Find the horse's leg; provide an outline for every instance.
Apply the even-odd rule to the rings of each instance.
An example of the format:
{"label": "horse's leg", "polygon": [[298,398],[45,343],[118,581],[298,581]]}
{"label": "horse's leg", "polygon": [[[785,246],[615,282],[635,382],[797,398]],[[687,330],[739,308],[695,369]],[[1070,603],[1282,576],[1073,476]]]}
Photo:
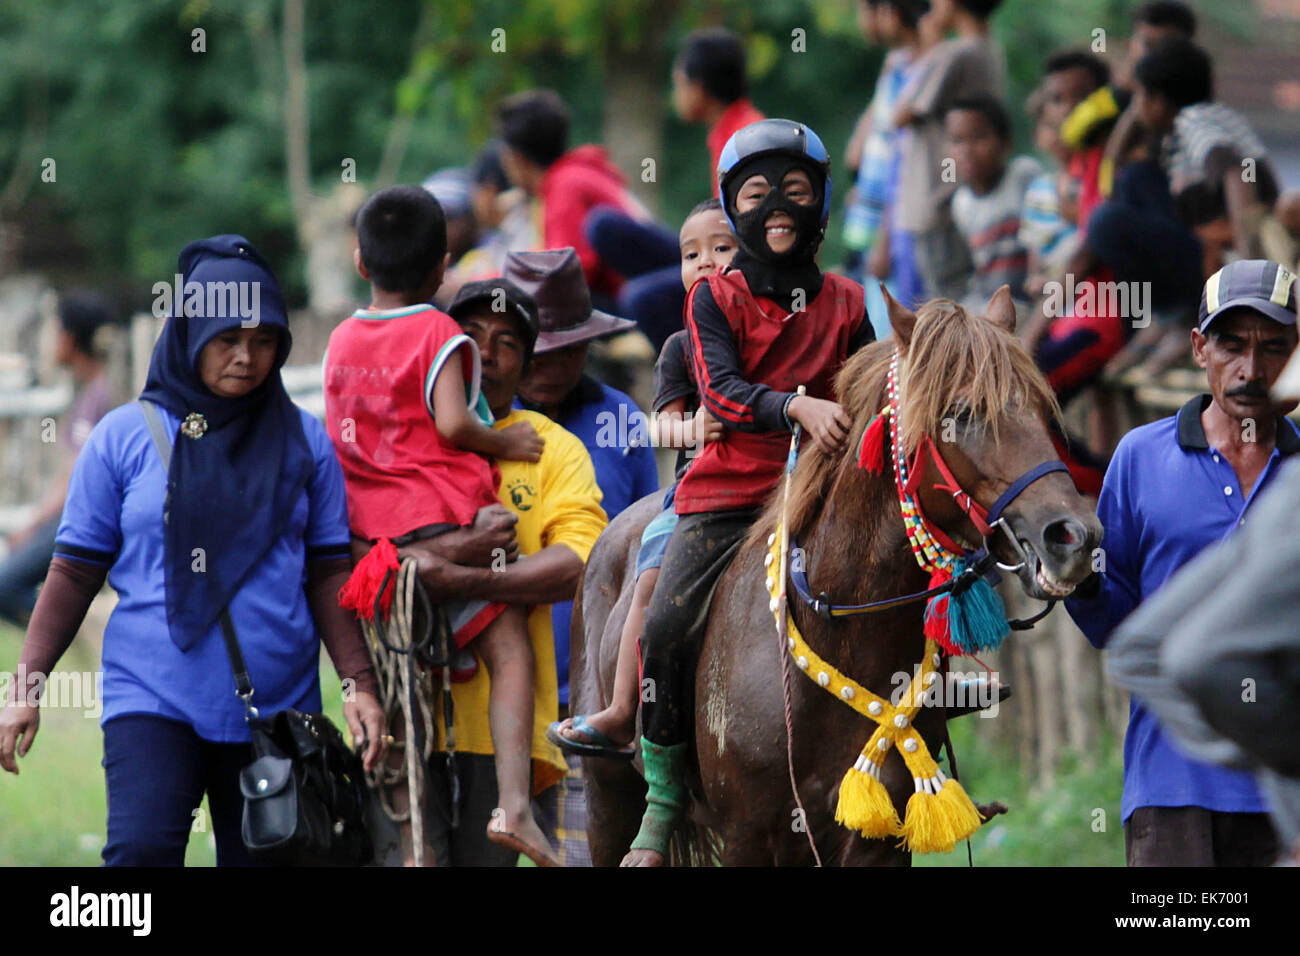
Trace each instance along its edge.
{"label": "horse's leg", "polygon": [[[573,714],[591,714],[608,706],[614,685],[620,639],[631,596],[631,580],[641,531],[658,510],[658,501],[647,498],[623,512],[606,530],[593,549],[578,584],[571,629],[570,709]],[[587,805],[587,840],[592,861],[595,866],[617,866],[636,835],[645,807],[646,785],[630,761],[590,758],[582,762]]]}
{"label": "horse's leg", "polygon": [[584,760],[584,779],[587,802],[587,835],[590,855],[593,866],[618,866],[636,835],[645,809],[646,784],[630,762],[591,758]]}

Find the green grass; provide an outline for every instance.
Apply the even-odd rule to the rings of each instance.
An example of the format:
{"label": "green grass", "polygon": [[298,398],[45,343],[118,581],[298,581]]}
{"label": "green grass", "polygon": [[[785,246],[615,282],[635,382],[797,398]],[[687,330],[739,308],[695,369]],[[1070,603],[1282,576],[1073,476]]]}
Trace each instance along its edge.
{"label": "green grass", "polygon": [[[99,866],[105,838],[106,802],[102,758],[102,734],[97,717],[85,716],[77,709],[43,709],[40,727],[29,755],[19,761],[20,774],[16,777],[0,770],[0,866]],[[210,824],[205,832],[191,832],[186,858],[188,866],[214,866],[215,853]],[[323,661],[322,674],[326,713],[343,729],[341,696],[337,677],[328,663]],[[22,638],[21,631],[0,624],[0,671],[15,669]],[[75,643],[56,671],[97,669],[97,648]],[[205,797],[201,820],[210,820]]]}
{"label": "green grass", "polygon": [[[1076,758],[1066,760],[1051,789],[1039,793],[1021,772],[1014,755],[999,750],[979,736],[980,719],[974,716],[953,722],[953,734],[964,785],[978,802],[1002,801],[1011,811],[983,826],[971,841],[975,861],[980,866],[1122,866],[1124,854],[1119,804],[1122,784],[1122,750],[1113,736],[1101,739],[1091,768]],[[17,777],[0,771],[0,866],[99,866],[106,820],[101,731],[97,719],[67,709],[43,711],[40,732]],[[321,661],[326,713],[342,728],[342,708],[337,679],[327,661]],[[193,832],[185,860],[190,866],[213,866],[215,859],[210,832]],[[0,670],[15,667],[22,636],[16,629],[0,626]],[[74,644],[59,670],[94,670],[98,665],[96,647]],[[967,866],[966,848],[961,844],[953,853],[913,857],[916,866]],[[1105,830],[1094,830],[1097,808],[1105,811]]]}
{"label": "green grass", "polygon": [[[978,803],[1003,802],[1010,810],[981,827],[970,842],[976,866],[1124,866],[1124,843],[1120,814],[1122,783],[1122,748],[1112,735],[1104,735],[1097,745],[1093,764],[1089,767],[1075,755],[1064,760],[1050,789],[1039,791],[1023,775],[1014,756],[1001,751],[979,738],[979,717],[971,716],[952,723],[953,741],[964,787]],[[950,854],[913,856],[913,863],[919,866],[968,866],[966,846],[962,843]]]}

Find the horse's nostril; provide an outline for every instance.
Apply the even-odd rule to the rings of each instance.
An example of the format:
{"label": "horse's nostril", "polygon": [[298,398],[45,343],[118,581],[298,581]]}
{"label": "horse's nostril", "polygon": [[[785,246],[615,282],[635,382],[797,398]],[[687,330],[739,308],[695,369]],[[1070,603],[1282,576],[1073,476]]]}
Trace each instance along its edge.
{"label": "horse's nostril", "polygon": [[1050,523],[1043,530],[1043,541],[1049,549],[1070,553],[1084,548],[1088,533],[1081,523],[1069,518],[1064,518]]}

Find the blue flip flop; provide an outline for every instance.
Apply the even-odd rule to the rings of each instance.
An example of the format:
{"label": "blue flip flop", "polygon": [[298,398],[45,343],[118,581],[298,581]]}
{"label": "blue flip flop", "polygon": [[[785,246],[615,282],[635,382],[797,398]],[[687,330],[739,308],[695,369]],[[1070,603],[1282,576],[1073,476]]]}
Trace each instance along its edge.
{"label": "blue flip flop", "polygon": [[632,746],[620,747],[604,734],[590,725],[584,714],[572,717],[572,725],[575,730],[592,739],[595,743],[586,743],[568,738],[560,733],[561,721],[551,722],[546,731],[547,739],[565,752],[584,757],[598,757],[618,759],[632,759],[635,755],[635,750]]}

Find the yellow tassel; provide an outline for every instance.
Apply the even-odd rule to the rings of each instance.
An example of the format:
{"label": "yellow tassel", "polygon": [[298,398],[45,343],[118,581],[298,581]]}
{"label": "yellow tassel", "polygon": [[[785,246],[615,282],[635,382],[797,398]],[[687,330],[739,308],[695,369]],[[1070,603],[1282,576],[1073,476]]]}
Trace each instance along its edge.
{"label": "yellow tassel", "polygon": [[959,781],[948,778],[938,794],[930,794],[923,791],[914,793],[908,801],[901,833],[905,845],[912,853],[950,852],[958,842],[974,833],[982,825],[978,812]]}
{"label": "yellow tassel", "polygon": [[867,773],[850,767],[841,782],[835,816],[836,821],[846,827],[857,831],[867,838],[881,838],[897,836],[901,833],[901,825],[887,790],[881,781]]}

